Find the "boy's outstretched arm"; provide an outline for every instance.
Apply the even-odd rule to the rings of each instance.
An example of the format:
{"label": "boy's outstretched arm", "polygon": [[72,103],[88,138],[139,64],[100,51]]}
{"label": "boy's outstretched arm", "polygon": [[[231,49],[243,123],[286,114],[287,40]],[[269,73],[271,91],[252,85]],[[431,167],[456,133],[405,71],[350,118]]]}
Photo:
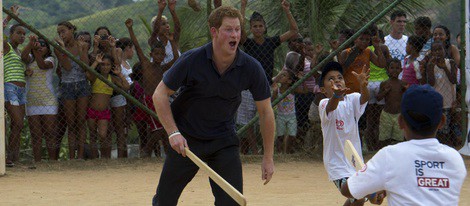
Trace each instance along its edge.
{"label": "boy's outstretched arm", "polygon": [[140,62],[143,64],[145,63],[149,63],[150,61],[145,55],[137,39],[133,30],[133,20],[129,18],[125,22],[125,24],[127,28],[131,39],[133,43],[138,57]]}
{"label": "boy's outstretched arm", "polygon": [[334,84],[334,80],[331,79],[330,81],[332,86],[331,85],[333,92],[333,96],[331,97],[330,98],[327,105],[325,109],[327,115],[336,109],[338,105],[340,100],[343,99],[344,96],[347,90],[350,90],[347,88],[339,88]]}
{"label": "boy's outstretched arm", "polygon": [[369,73],[370,73],[370,69],[367,68],[366,65],[364,65],[360,74],[358,74],[355,72],[354,71],[352,72],[356,77],[357,78],[360,85],[360,94],[361,92],[360,103],[361,105],[367,103],[370,97],[369,91],[367,87],[368,83],[368,80],[370,76]]}
{"label": "boy's outstretched arm", "polygon": [[[332,97],[329,100],[325,110],[327,115],[330,114],[328,113],[334,111],[337,107],[341,98],[335,97],[336,95]],[[340,96],[339,94],[338,96]]]}
{"label": "boy's outstretched arm", "polygon": [[152,26],[152,31],[151,36],[148,41],[149,46],[150,45],[154,45],[157,40],[159,31],[159,26],[162,18],[163,12],[166,6],[167,5],[166,0],[159,0],[157,1],[158,7],[158,13],[156,18]]}
{"label": "boy's outstretched arm", "polygon": [[179,42],[179,40],[181,32],[181,24],[176,12],[176,0],[169,0],[168,3],[168,7],[174,23],[174,29],[173,36],[174,40],[176,43],[177,45]]}
{"label": "boy's outstretched arm", "polygon": [[249,0],[241,0],[241,6],[240,11],[242,18],[242,22],[240,22],[240,23],[242,30],[242,34],[240,40],[240,44],[242,44],[246,41],[247,37],[247,32],[245,30],[245,14],[247,2]]}
{"label": "boy's outstretched arm", "polygon": [[283,42],[284,42],[292,38],[293,36],[297,34],[299,29],[298,28],[297,24],[291,12],[290,11],[290,4],[287,0],[283,0],[281,3],[283,9],[287,16],[289,22],[290,28],[289,26],[289,31],[286,32],[280,36],[280,41]]}

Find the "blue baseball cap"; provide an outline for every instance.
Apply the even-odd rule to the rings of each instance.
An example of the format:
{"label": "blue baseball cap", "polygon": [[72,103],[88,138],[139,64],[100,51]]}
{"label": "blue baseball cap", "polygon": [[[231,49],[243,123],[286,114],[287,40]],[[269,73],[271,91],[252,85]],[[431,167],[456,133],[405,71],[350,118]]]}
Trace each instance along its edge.
{"label": "blue baseball cap", "polygon": [[[436,126],[440,123],[442,117],[443,111],[443,98],[441,94],[436,91],[428,84],[424,85],[413,85],[409,87],[403,95],[401,103],[401,114],[405,119],[410,126],[415,130],[422,130],[420,129]],[[410,116],[411,113],[423,115],[427,117],[425,120],[417,120]]]}

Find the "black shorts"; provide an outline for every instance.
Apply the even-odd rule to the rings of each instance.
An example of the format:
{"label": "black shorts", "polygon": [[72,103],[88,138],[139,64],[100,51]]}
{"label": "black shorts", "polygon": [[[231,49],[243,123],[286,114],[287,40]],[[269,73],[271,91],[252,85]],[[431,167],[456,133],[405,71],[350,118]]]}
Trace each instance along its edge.
{"label": "black shorts", "polygon": [[[234,187],[242,193],[243,189],[242,168],[240,159],[240,155],[238,140],[236,136],[227,138],[207,141],[198,140],[185,136],[191,151]],[[165,161],[156,193],[152,201],[152,205],[177,205],[178,200],[183,190],[196,174],[199,168],[187,157],[184,157],[171,148],[170,148]],[[210,179],[210,183],[215,200],[215,205],[239,205],[214,182]]]}

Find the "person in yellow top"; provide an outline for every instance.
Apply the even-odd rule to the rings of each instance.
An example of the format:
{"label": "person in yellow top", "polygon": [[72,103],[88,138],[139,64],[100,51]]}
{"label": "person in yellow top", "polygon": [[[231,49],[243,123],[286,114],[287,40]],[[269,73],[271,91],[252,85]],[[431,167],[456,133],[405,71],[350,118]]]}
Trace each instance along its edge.
{"label": "person in yellow top", "polygon": [[[111,137],[107,135],[108,125],[111,116],[110,107],[110,99],[113,92],[113,89],[95,76],[89,72],[87,72],[87,77],[92,85],[92,94],[89,107],[87,111],[87,121],[90,133],[91,158],[98,158],[98,152],[97,141],[99,136],[101,157],[107,158],[111,158],[111,145],[112,141]],[[99,54],[90,68],[97,68],[98,72],[109,81],[126,90],[130,87],[121,71],[120,65],[114,65],[114,59],[108,55]],[[111,70],[114,75],[110,74]]]}
{"label": "person in yellow top", "polygon": [[[381,83],[389,78],[386,71],[385,67],[380,67],[375,64],[371,60],[370,65],[370,75],[368,87],[370,96],[368,103],[367,109],[365,113],[366,121],[366,125],[365,141],[367,146],[367,150],[372,151],[377,151],[385,145],[379,143],[379,135],[380,115],[385,104],[385,100],[379,101],[377,100],[377,96],[379,92]],[[374,33],[378,32],[380,41],[379,46],[385,58],[385,62],[389,64],[392,58],[389,50],[385,43],[383,31],[379,30],[376,25],[372,25],[371,27]],[[368,47],[374,54],[376,49],[373,43],[373,37]]]}

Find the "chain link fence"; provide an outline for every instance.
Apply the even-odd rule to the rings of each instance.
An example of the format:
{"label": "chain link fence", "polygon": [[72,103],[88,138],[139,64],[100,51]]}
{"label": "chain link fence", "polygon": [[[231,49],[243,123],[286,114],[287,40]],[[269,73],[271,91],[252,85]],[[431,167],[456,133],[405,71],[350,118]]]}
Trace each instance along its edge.
{"label": "chain link fence", "polygon": [[[165,2],[162,18],[156,18],[159,6],[158,1],[126,1],[111,3],[90,1],[59,3],[54,7],[24,1],[3,1],[6,9],[15,4],[19,5],[19,18],[36,28],[44,37],[28,37],[35,34],[22,27],[13,26],[16,22],[9,22],[5,34],[10,44],[4,48],[5,66],[5,90],[7,121],[7,142],[8,160],[13,162],[24,159],[39,161],[46,159],[82,159],[126,157],[164,156],[168,145],[166,135],[157,120],[143,106],[154,110],[151,96],[164,70],[150,70],[154,61],[168,66],[179,54],[173,47],[183,52],[208,42],[206,2],[198,2],[203,11],[196,11],[187,4],[196,2],[180,0],[175,3]],[[462,125],[462,93],[466,90],[461,81],[459,46],[456,37],[460,30],[455,22],[460,20],[460,16],[453,16],[460,2],[454,0],[444,5],[442,1],[403,1],[367,29],[360,29],[392,3],[387,1],[321,1],[291,0],[290,3],[275,1],[223,1],[223,5],[231,5],[244,10],[246,38],[242,37],[240,48],[260,61],[272,86],[274,97],[284,97],[275,107],[277,128],[275,145],[276,153],[322,153],[322,136],[317,104],[324,96],[318,82],[322,65],[328,61],[339,61],[345,70],[344,75],[351,92],[359,92],[351,71],[359,72],[364,66],[370,69],[369,90],[371,98],[359,122],[359,129],[364,151],[376,151],[381,148],[404,140],[396,120],[401,95],[409,85],[430,83],[444,96],[447,122],[437,135],[440,141],[454,147],[460,147],[466,125]],[[262,154],[262,139],[257,121],[250,121],[256,116],[256,107],[249,91],[243,91],[241,104],[235,120],[239,129],[241,154]],[[26,73],[21,77],[13,76],[19,60],[25,63]],[[167,53],[163,60],[149,48]],[[342,44],[354,36],[358,37],[346,45]],[[73,57],[83,62],[85,66],[72,61]],[[55,48],[57,43],[69,52]],[[378,50],[372,45],[381,45]],[[107,86],[110,81],[116,86]]]}

